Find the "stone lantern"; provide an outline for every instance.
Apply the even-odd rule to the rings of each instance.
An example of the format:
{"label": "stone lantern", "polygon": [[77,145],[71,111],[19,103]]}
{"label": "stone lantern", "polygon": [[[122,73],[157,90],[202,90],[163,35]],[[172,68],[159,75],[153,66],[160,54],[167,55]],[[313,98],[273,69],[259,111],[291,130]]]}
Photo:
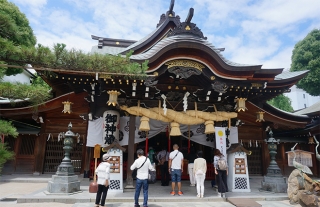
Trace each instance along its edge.
{"label": "stone lantern", "polygon": [[63,147],[64,153],[64,157],[62,161],[58,167],[57,171],[55,175],[52,175],[52,180],[48,182],[47,191],[51,194],[70,194],[75,193],[80,191],[80,182],[78,179],[78,175],[75,175],[73,166],[70,157],[70,151],[71,151],[73,147],[72,147],[74,139],[78,137],[78,134],[73,133],[71,130],[72,126],[71,121],[68,127],[68,131],[65,133],[60,133],[60,134],[64,140],[63,141],[64,146]]}
{"label": "stone lantern", "polygon": [[273,137],[273,133],[269,126],[266,131],[269,131],[269,137],[267,141],[265,138],[265,142],[268,144],[268,148],[270,156],[270,164],[268,168],[267,169],[267,174],[268,175],[264,176],[262,183],[261,181],[262,187],[262,189],[266,191],[271,191],[277,193],[286,193],[287,191],[287,179],[281,174],[281,170],[278,165],[275,159],[275,157],[277,153],[277,143],[278,145],[280,141],[278,138],[277,140]]}

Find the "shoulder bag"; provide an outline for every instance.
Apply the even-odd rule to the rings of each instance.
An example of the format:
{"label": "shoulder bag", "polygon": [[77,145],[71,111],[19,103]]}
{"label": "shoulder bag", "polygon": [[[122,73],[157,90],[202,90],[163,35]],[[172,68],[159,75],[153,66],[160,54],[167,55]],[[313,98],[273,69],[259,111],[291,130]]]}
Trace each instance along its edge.
{"label": "shoulder bag", "polygon": [[147,160],[147,156],[145,160],[143,163],[139,168],[135,168],[132,172],[132,178],[135,179],[137,178],[137,170],[141,168],[145,163]]}

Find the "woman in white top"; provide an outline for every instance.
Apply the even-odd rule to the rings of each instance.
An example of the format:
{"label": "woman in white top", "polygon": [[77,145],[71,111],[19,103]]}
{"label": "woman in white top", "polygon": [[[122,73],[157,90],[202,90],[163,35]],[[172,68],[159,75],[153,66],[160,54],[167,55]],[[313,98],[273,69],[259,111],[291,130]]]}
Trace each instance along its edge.
{"label": "woman in white top", "polygon": [[202,151],[198,151],[197,156],[198,158],[194,160],[194,164],[193,173],[194,174],[196,179],[197,197],[199,198],[203,198],[204,192],[204,182],[206,174],[207,168],[206,160],[203,157],[202,159],[203,153]]}
{"label": "woman in white top", "polygon": [[[110,178],[110,165],[109,161],[111,158],[109,154],[104,154],[102,160],[104,161],[102,162],[101,162],[95,171],[96,175],[97,173],[98,179],[97,183],[98,185],[98,189],[95,203],[96,207],[99,207],[100,199],[101,201],[101,206],[104,206],[107,194],[109,188]],[[102,194],[102,198],[101,196]]]}

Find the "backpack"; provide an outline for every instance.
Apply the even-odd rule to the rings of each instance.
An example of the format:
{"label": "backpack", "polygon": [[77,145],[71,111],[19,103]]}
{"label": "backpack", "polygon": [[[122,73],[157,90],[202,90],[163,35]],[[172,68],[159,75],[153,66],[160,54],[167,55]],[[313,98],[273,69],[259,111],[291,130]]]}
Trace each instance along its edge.
{"label": "backpack", "polygon": [[218,161],[218,170],[226,170],[228,166],[227,165],[226,159],[224,157],[220,157]]}

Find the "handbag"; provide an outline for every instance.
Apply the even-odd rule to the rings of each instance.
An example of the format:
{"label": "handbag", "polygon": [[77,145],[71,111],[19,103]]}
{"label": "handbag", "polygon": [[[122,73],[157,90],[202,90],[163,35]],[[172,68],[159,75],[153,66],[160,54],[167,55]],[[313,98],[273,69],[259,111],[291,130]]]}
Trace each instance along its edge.
{"label": "handbag", "polygon": [[137,178],[137,170],[141,168],[145,163],[147,160],[147,156],[146,159],[143,163],[139,168],[135,168],[132,172],[132,178],[135,179]]}
{"label": "handbag", "polygon": [[153,171],[149,170],[148,181],[149,184],[154,184],[156,181],[156,171]]}

